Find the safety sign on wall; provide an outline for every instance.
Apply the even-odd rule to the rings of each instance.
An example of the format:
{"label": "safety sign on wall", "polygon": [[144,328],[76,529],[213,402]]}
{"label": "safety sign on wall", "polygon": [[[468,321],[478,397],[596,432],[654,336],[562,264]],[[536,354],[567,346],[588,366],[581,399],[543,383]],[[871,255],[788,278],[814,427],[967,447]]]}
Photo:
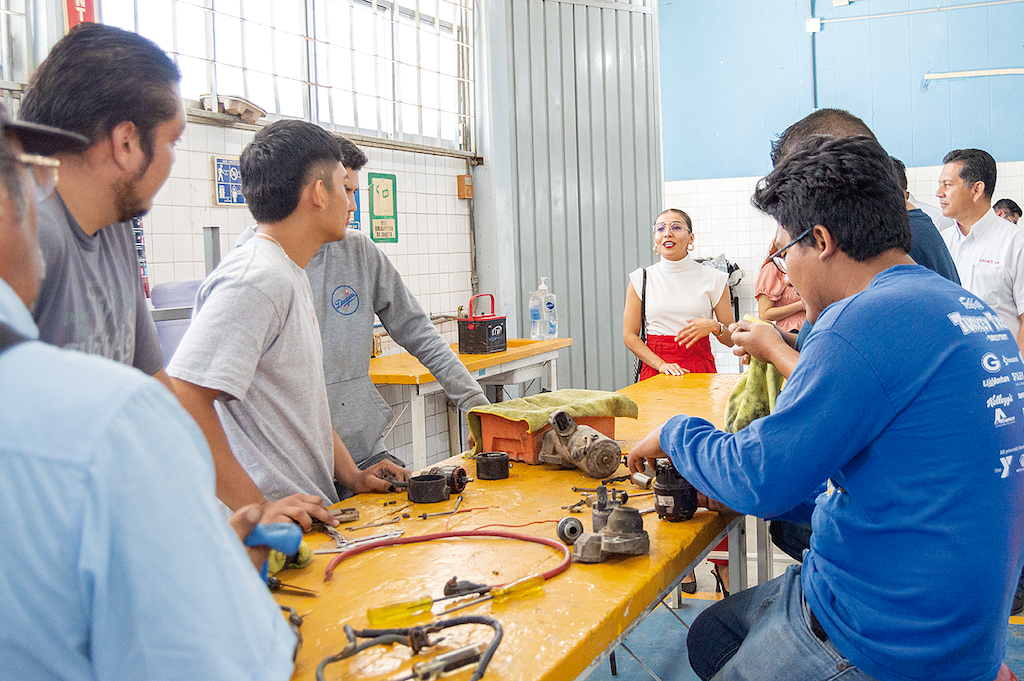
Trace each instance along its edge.
{"label": "safety sign on wall", "polygon": [[395,174],[388,174],[368,173],[369,191],[370,235],[373,241],[380,242],[397,243],[398,239],[397,218],[396,180]]}
{"label": "safety sign on wall", "polygon": [[223,157],[213,156],[214,170],[215,196],[217,205],[245,205],[245,200],[241,192],[242,183],[240,173],[240,163],[238,157]]}

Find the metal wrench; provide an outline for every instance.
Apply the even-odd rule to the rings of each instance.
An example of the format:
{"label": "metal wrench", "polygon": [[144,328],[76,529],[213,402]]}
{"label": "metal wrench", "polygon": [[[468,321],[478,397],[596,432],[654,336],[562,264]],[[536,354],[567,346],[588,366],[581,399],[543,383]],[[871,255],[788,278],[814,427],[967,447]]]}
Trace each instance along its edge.
{"label": "metal wrench", "polygon": [[313,554],[332,554],[342,552],[363,544],[386,539],[397,537],[404,534],[404,530],[397,529],[353,540],[348,540],[343,537],[336,539],[336,548],[314,550]]}
{"label": "metal wrench", "polygon": [[379,527],[382,525],[391,525],[401,520],[401,515],[397,515],[389,520],[379,520],[376,522],[368,522],[367,524],[356,527],[344,527],[349,531],[354,531],[357,529],[365,529],[368,527]]}
{"label": "metal wrench", "polygon": [[450,511],[431,513],[424,513],[417,517],[423,519],[439,516],[452,515],[456,513],[460,504],[463,500],[463,495],[458,495],[454,508]]}

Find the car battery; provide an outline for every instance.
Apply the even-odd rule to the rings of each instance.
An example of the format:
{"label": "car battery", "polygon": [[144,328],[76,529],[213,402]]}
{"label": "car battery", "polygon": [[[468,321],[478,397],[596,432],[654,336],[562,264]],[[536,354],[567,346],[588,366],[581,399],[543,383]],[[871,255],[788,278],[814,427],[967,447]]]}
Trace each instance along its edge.
{"label": "car battery", "polygon": [[[458,345],[460,354],[488,354],[505,351],[507,347],[506,336],[506,317],[494,315],[494,298],[492,294],[480,294],[471,297],[468,309],[469,317],[458,319]],[[477,298],[489,297],[491,304],[490,314],[474,315],[474,304]]]}

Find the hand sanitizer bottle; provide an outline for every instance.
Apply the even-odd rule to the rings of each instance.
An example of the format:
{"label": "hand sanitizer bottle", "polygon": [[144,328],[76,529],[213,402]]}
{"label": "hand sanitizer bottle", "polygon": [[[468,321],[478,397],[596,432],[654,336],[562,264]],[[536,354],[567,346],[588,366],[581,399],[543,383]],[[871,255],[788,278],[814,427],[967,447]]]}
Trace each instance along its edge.
{"label": "hand sanitizer bottle", "polygon": [[542,277],[540,287],[541,297],[542,319],[546,321],[544,338],[549,339],[553,339],[558,337],[558,325],[556,303],[556,296],[552,293],[548,292],[547,283],[547,277]]}
{"label": "hand sanitizer bottle", "polygon": [[530,331],[530,338],[533,340],[542,340],[545,338],[546,328],[543,318],[542,297],[542,291],[538,290],[532,292],[529,301]]}

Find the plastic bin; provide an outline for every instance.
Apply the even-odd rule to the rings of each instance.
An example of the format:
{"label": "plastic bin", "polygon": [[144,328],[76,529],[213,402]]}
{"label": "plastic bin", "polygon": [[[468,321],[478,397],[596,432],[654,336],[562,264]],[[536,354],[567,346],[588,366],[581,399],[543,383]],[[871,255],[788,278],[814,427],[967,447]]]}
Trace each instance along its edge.
{"label": "plastic bin", "polygon": [[[523,420],[510,420],[494,414],[480,413],[480,419],[483,451],[497,451],[509,453],[509,459],[536,465],[545,433],[553,427],[549,424],[537,431],[529,432],[527,422]],[[615,431],[615,417],[605,416],[601,417],[574,417],[574,421],[579,425],[586,425],[613,439]]]}

